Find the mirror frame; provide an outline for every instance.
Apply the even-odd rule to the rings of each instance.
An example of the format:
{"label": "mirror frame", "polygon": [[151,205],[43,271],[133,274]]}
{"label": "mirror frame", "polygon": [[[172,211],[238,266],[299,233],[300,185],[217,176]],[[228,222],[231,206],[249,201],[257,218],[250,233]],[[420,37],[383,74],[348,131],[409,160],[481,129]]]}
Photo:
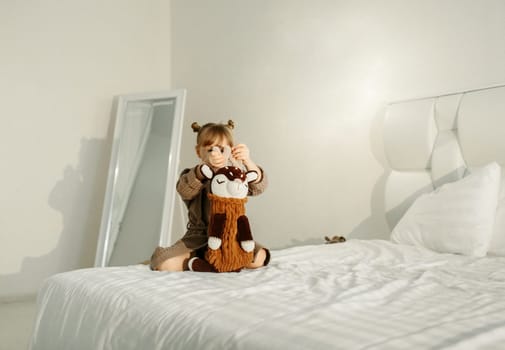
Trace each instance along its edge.
{"label": "mirror frame", "polygon": [[167,99],[175,99],[174,117],[168,158],[167,171],[167,179],[162,214],[163,212],[159,240],[159,246],[166,246],[170,243],[172,234],[172,226],[174,211],[176,192],[176,184],[178,177],[178,170],[182,137],[182,130],[185,104],[186,92],[185,88],[174,90],[150,93],[121,95],[116,97],[117,101],[117,108],[107,182],[103,205],[102,215],[94,266],[97,267],[107,267],[107,253],[110,247],[110,233],[112,222],[113,195],[117,181],[117,164],[120,146],[120,138],[125,116],[127,105],[131,102],[146,102]]}

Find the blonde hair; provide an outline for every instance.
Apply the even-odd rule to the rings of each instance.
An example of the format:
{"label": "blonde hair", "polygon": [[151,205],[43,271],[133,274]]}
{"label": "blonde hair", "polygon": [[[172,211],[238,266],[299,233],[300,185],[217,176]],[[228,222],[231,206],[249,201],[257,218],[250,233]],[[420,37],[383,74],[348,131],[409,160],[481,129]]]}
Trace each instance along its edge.
{"label": "blonde hair", "polygon": [[196,122],[192,122],[191,126],[194,132],[197,132],[197,147],[202,147],[208,146],[212,144],[219,139],[226,139],[231,147],[234,143],[232,131],[234,127],[234,122],[229,119],[227,124],[219,123],[207,123],[201,126]]}

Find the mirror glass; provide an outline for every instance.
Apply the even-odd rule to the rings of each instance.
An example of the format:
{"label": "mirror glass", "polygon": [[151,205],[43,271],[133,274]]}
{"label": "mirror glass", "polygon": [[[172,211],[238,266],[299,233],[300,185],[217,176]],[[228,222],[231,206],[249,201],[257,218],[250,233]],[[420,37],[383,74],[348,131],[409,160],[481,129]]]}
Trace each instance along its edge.
{"label": "mirror glass", "polygon": [[136,264],[148,259],[157,245],[166,246],[170,240],[179,159],[185,96],[184,89],[166,92],[136,95],[122,95],[117,98],[117,110],[109,171],[96,256],[95,266],[118,266]]}

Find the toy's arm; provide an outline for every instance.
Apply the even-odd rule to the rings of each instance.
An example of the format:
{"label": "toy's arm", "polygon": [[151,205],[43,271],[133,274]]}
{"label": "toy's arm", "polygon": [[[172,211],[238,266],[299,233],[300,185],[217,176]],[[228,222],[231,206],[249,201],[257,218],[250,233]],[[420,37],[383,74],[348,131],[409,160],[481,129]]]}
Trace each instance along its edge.
{"label": "toy's arm", "polygon": [[243,250],[247,252],[252,252],[254,249],[255,243],[252,237],[251,229],[249,223],[248,219],[244,214],[237,219],[237,239],[240,243]]}
{"label": "toy's arm", "polygon": [[226,220],[226,213],[216,213],[211,216],[209,225],[208,234],[208,245],[210,249],[217,250],[221,245],[221,238],[223,234],[225,226]]}

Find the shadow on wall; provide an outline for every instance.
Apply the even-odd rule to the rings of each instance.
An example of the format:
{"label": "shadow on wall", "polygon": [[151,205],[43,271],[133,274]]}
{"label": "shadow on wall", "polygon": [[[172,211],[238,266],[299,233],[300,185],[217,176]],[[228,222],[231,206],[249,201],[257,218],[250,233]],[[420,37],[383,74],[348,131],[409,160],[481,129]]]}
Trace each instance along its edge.
{"label": "shadow on wall", "polygon": [[370,201],[371,211],[371,215],[356,226],[351,232],[346,235],[347,238],[363,239],[389,239],[391,229],[386,218],[387,214],[385,208],[385,191],[386,181],[391,171],[387,161],[384,149],[383,132],[386,108],[385,103],[377,112],[372,121],[370,131],[370,140],[371,150],[375,158],[381,165],[383,169],[383,173],[378,178],[372,190]]}
{"label": "shadow on wall", "polygon": [[52,208],[62,213],[63,219],[63,229],[60,241],[55,250],[61,250],[59,254],[60,266],[87,267],[93,266],[103,204],[111,146],[109,141],[97,139],[82,139],[78,166],[74,168],[67,166],[64,171],[63,179],[57,182],[49,197],[49,203]]}
{"label": "shadow on wall", "polygon": [[[25,257],[20,272],[14,274],[0,275],[0,290],[2,299],[17,299],[33,295],[45,279],[53,274],[66,271],[93,266],[100,222],[104,192],[106,184],[112,137],[105,139],[82,139],[79,155],[79,161],[77,167],[67,166],[63,172],[63,178],[57,182],[49,195],[48,202],[50,207],[62,213],[63,227],[57,246],[50,253],[37,257]],[[114,120],[109,126],[109,134],[111,134],[110,125],[114,125]]]}
{"label": "shadow on wall", "polygon": [[370,201],[371,211],[371,215],[361,222],[349,232],[338,232],[332,231],[324,232],[318,237],[311,237],[303,240],[293,239],[287,244],[277,248],[281,249],[304,245],[316,245],[326,243],[324,236],[331,237],[335,235],[343,236],[348,239],[384,239],[389,240],[391,229],[388,223],[388,214],[385,209],[385,191],[386,181],[391,171],[387,161],[384,149],[383,134],[383,129],[385,117],[386,106],[385,103],[382,107],[378,107],[377,111],[372,120],[370,131],[370,140],[371,150],[375,158],[382,166],[383,172],[378,178],[372,190]]}

